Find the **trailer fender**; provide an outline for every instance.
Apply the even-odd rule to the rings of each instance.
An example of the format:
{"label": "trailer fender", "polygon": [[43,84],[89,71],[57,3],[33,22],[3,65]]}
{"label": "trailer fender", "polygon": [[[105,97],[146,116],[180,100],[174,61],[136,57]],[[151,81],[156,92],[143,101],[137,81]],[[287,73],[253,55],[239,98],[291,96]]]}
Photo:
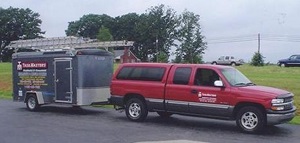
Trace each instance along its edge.
{"label": "trailer fender", "polygon": [[27,91],[25,95],[27,96],[23,99],[26,99],[24,101],[25,103],[28,96],[29,95],[33,94],[36,95],[38,102],[38,104],[44,104],[44,99],[42,93],[43,92],[33,91]]}

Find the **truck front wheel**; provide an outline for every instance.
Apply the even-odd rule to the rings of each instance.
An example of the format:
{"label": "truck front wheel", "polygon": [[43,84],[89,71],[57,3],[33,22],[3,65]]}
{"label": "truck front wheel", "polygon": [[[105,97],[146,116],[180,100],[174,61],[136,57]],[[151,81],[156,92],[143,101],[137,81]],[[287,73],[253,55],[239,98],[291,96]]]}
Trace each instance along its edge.
{"label": "truck front wheel", "polygon": [[265,124],[265,117],[261,110],[259,108],[252,106],[247,106],[249,107],[244,107],[239,110],[237,114],[236,123],[237,125],[242,131],[250,133],[256,133],[262,130]]}
{"label": "truck front wheel", "polygon": [[36,96],[32,95],[29,95],[26,101],[26,105],[28,110],[31,111],[35,111],[39,108],[40,104],[39,106]]}
{"label": "truck front wheel", "polygon": [[129,120],[139,122],[144,121],[147,116],[148,112],[146,106],[144,102],[137,98],[132,98],[128,100],[126,104],[126,115]]}

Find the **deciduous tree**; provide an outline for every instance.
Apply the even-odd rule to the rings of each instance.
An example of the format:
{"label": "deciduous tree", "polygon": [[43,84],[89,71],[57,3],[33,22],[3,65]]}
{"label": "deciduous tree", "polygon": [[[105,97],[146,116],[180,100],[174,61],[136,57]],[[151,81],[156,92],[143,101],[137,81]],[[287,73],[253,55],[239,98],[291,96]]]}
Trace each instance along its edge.
{"label": "deciduous tree", "polygon": [[201,63],[202,61],[202,54],[204,54],[204,50],[208,47],[206,47],[206,42],[204,42],[204,35],[203,37],[201,33],[200,20],[200,16],[188,11],[184,11],[180,17],[180,22],[178,38],[179,43],[180,43],[176,50],[175,54],[176,54],[175,62],[188,63]]}
{"label": "deciduous tree", "polygon": [[5,47],[9,45],[11,41],[22,39],[23,40],[28,39],[41,38],[42,36],[45,32],[41,31],[41,28],[40,28],[42,21],[39,17],[40,17],[40,15],[27,8],[28,9],[10,7],[6,9],[0,8],[0,61],[1,59],[4,61],[9,61],[11,58],[12,50],[14,49],[8,49]]}
{"label": "deciduous tree", "polygon": [[114,23],[114,18],[111,17],[105,14],[101,15],[93,14],[83,15],[79,20],[69,22],[68,28],[69,29],[65,30],[67,36],[72,36],[87,37],[92,39],[96,39],[100,28],[101,28],[101,26],[107,27],[109,29],[113,29]]}

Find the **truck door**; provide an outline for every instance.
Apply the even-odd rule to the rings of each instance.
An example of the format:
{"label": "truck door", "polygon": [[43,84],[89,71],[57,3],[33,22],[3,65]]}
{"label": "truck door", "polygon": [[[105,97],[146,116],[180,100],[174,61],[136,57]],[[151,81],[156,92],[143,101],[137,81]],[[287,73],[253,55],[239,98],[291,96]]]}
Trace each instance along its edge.
{"label": "truck door", "polygon": [[192,68],[190,67],[177,67],[171,70],[169,77],[171,78],[168,80],[168,84],[166,86],[166,92],[165,97],[166,109],[167,111],[178,112],[180,113],[181,112],[187,113],[188,111],[188,104],[189,100],[188,99],[190,95],[190,87],[189,83],[191,75]]}
{"label": "truck door", "polygon": [[193,114],[207,115],[216,116],[221,116],[226,117],[230,115],[232,109],[229,103],[233,100],[231,95],[230,93],[230,89],[228,89],[224,87],[215,87],[213,83],[217,80],[221,80],[220,76],[213,69],[197,68],[194,77],[193,75],[194,81],[194,82],[192,86],[191,87],[190,97],[189,108],[189,112]]}
{"label": "truck door", "polygon": [[72,69],[71,58],[66,58],[60,59],[60,58],[54,60],[54,70],[55,94],[55,101],[57,102],[61,102],[72,103]]}

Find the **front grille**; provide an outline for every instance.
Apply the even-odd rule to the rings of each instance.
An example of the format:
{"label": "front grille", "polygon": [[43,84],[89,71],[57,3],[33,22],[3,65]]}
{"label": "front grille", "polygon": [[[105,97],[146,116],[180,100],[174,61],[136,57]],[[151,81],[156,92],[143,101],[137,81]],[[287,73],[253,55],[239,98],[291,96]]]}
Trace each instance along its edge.
{"label": "front grille", "polygon": [[291,101],[291,103],[284,106],[284,110],[289,110],[293,109],[293,103]]}
{"label": "front grille", "polygon": [[287,103],[288,102],[292,102],[293,100],[293,96],[288,97],[284,98],[284,102]]}
{"label": "front grille", "polygon": [[284,104],[283,102],[284,106],[284,110],[289,110],[293,109],[293,94],[291,93],[287,94],[284,95],[280,96],[279,97],[279,98],[284,99]]}

